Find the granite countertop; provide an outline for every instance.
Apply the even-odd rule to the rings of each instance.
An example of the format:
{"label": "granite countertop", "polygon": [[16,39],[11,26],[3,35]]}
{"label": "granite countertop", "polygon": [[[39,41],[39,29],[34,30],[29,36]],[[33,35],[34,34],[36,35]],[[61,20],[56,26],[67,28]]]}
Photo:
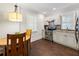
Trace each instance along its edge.
{"label": "granite countertop", "polygon": [[64,32],[71,33],[75,33],[75,30],[55,30],[53,31]]}

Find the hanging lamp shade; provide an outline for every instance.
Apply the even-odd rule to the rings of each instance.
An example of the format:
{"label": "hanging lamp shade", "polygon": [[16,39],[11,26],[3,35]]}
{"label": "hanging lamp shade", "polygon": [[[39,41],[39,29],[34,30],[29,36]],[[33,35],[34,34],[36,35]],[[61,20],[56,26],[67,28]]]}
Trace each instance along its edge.
{"label": "hanging lamp shade", "polygon": [[9,15],[9,20],[12,21],[17,22],[21,22],[22,20],[22,14],[17,11],[17,6],[15,4],[15,12],[10,12]]}
{"label": "hanging lamp shade", "polygon": [[21,13],[11,12],[13,13],[9,13],[9,19],[10,21],[21,22],[22,20],[22,14]]}

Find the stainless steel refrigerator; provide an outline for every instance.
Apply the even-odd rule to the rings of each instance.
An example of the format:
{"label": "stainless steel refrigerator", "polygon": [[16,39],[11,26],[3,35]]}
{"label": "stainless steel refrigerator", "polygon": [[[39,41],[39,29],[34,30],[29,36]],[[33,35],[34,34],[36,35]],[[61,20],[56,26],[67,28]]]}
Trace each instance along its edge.
{"label": "stainless steel refrigerator", "polygon": [[79,50],[79,18],[76,19],[75,31],[75,37],[77,45],[77,49]]}

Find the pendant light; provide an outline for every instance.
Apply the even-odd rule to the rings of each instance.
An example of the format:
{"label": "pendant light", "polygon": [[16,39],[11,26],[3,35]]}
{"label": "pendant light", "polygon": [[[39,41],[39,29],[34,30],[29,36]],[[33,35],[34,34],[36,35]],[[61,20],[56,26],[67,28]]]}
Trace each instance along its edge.
{"label": "pendant light", "polygon": [[17,22],[21,22],[22,20],[22,15],[19,11],[18,13],[19,9],[18,11],[18,6],[16,5],[14,5],[15,9],[14,12],[9,13],[9,20],[12,21]]}

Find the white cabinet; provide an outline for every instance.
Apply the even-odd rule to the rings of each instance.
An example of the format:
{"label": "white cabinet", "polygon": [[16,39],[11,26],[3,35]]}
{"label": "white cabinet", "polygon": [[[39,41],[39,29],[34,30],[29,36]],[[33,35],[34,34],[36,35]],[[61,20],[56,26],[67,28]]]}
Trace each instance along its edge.
{"label": "white cabinet", "polygon": [[75,32],[73,31],[64,31],[58,30],[60,31],[57,30],[55,31],[53,31],[53,41],[58,43],[72,48],[77,49],[77,46],[75,36]]}
{"label": "white cabinet", "polygon": [[62,32],[61,35],[59,32],[53,31],[53,41],[54,41],[61,44],[63,43],[63,39],[62,34],[63,36]]}

